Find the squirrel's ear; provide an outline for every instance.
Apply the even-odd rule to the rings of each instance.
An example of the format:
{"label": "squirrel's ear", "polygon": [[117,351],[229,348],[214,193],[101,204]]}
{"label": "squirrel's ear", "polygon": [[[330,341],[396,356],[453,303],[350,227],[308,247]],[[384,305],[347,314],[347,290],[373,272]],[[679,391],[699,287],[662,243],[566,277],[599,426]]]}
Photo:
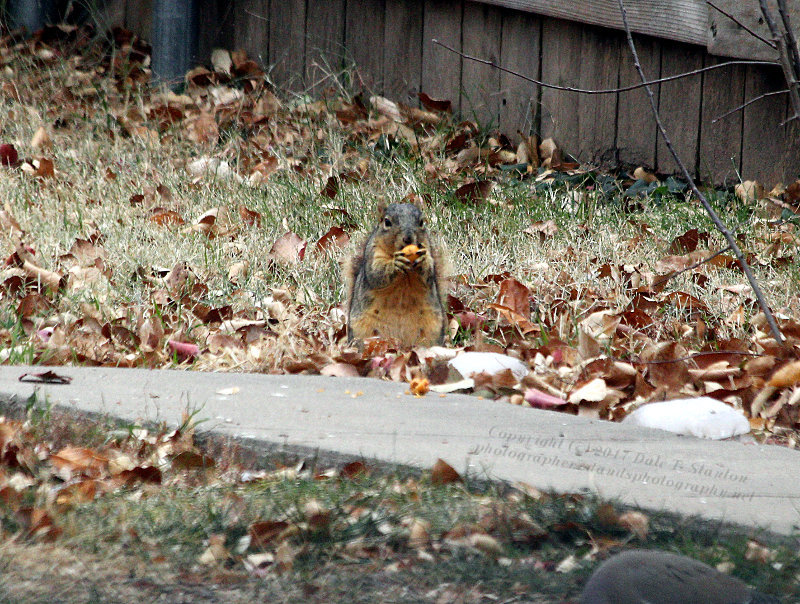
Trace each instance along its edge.
{"label": "squirrel's ear", "polygon": [[425,205],[425,200],[420,196],[416,194],[412,193],[406,197],[406,202],[413,205],[423,213],[426,209]]}
{"label": "squirrel's ear", "polygon": [[385,198],[382,196],[378,198],[377,209],[378,215],[382,218],[384,214],[388,204],[386,202]]}

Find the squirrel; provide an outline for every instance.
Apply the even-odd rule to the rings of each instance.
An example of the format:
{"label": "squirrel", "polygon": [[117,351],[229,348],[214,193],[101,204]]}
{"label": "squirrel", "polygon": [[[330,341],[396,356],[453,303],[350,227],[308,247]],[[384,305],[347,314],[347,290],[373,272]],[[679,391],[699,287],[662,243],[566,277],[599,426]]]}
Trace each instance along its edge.
{"label": "squirrel", "polygon": [[349,261],[344,269],[347,288],[347,336],[349,341],[376,336],[395,338],[407,347],[443,344],[447,325],[445,284],[440,249],[431,242],[421,210],[411,203],[393,203],[379,209],[380,219],[356,256]]}

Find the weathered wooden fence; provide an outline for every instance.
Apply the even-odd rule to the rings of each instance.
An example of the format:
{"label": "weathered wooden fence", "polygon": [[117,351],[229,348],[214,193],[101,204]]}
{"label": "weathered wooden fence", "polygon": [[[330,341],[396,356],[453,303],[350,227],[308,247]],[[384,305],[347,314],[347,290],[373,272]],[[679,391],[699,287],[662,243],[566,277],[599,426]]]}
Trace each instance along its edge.
{"label": "weathered wooden fence", "polygon": [[[616,1],[526,0],[486,2],[434,0],[198,0],[199,56],[207,59],[213,47],[242,48],[268,68],[275,84],[289,90],[318,92],[332,83],[330,78],[348,67],[368,90],[405,103],[417,103],[417,92],[452,100],[455,111],[512,135],[518,130],[554,137],[563,149],[586,162],[639,164],[668,173],[676,170],[676,165],[658,136],[644,90],[591,96],[540,87],[517,77],[465,59],[431,42],[435,38],[463,52],[491,60],[522,74],[554,84],[595,89],[616,87],[639,82],[623,33],[619,29]],[[787,97],[775,94],[714,123],[714,119],[757,95],[786,87],[780,69],[767,66],[730,66],[654,86],[661,115],[682,158],[696,174],[721,184],[755,178],[767,185],[794,180],[800,173],[800,126],[797,121],[781,126],[788,114]],[[644,71],[651,80],[727,60],[709,53],[703,42],[711,19],[703,0],[627,0],[636,23],[636,38]],[[147,38],[152,28],[151,0],[112,0],[106,4],[105,25],[121,24]],[[728,23],[711,27],[714,36],[727,28],[736,38],[713,39],[708,48],[745,49],[741,29]],[[734,12],[746,9],[755,16],[758,0],[720,2]],[[561,18],[587,19],[593,9],[602,27]]]}

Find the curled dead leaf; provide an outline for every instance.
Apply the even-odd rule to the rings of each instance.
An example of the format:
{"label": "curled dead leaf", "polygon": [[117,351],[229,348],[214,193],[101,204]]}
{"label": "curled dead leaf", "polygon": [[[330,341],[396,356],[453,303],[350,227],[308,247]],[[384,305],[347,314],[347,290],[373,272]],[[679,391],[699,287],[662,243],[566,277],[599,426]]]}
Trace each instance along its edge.
{"label": "curled dead leaf", "polygon": [[544,161],[552,160],[554,153],[559,149],[555,142],[552,138],[548,138],[543,140],[539,146],[539,154],[543,163]]}
{"label": "curled dead leaf", "polygon": [[649,172],[641,166],[640,166],[635,169],[633,173],[633,177],[638,180],[642,180],[648,183],[657,182],[657,177],[653,173]]}
{"label": "curled dead leaf", "polygon": [[200,355],[200,349],[196,344],[169,339],[167,343],[169,348],[177,357],[181,361],[192,359]]}
{"label": "curled dead leaf", "polygon": [[40,157],[40,158],[32,160],[32,162],[25,162],[22,166],[22,171],[29,176],[36,178],[49,178],[55,176],[54,162],[48,158]]}
{"label": "curled dead leaf", "polygon": [[503,548],[499,541],[490,535],[479,533],[472,533],[467,539],[468,543],[477,550],[491,557],[498,557],[503,554]]}
{"label": "curled dead leaf", "polygon": [[220,564],[230,557],[230,554],[225,546],[225,534],[213,534],[209,537],[208,546],[204,552],[198,558],[198,562],[203,565],[213,565]]}
{"label": "curled dead leaf", "polygon": [[800,383],[800,361],[795,361],[785,365],[773,373],[768,382],[768,385],[774,388],[785,388],[794,386]]}
{"label": "curled dead leaf", "polygon": [[452,104],[450,100],[436,99],[432,98],[424,92],[418,93],[418,97],[423,106],[428,110],[448,113],[452,112]]}
{"label": "curled dead leaf", "polygon": [[52,143],[50,136],[47,130],[44,126],[40,126],[34,134],[30,142],[30,146],[34,149],[37,149],[49,147],[53,144]]}
{"label": "curled dead leaf", "polygon": [[171,226],[184,224],[184,220],[176,211],[163,208],[154,208],[150,217],[149,220],[161,226]]}
{"label": "curled dead leaf", "polygon": [[307,242],[291,231],[280,236],[275,242],[269,252],[269,257],[273,260],[281,264],[288,265],[293,265],[301,262],[304,258]]}
{"label": "curled dead leaf", "polygon": [[749,202],[762,199],[765,197],[765,188],[757,181],[748,180],[737,184],[734,188],[735,195],[743,202]]}
{"label": "curled dead leaf", "polygon": [[316,243],[316,250],[332,250],[338,248],[345,248],[349,244],[350,238],[345,230],[338,226],[332,226]]}
{"label": "curled dead leaf", "polygon": [[311,499],[303,504],[303,514],[309,526],[313,529],[321,529],[329,525],[331,518],[331,510],[326,507],[317,499]]}
{"label": "curled dead leaf", "polygon": [[494,182],[490,180],[482,180],[467,183],[457,188],[455,192],[455,197],[461,202],[465,204],[479,204],[485,201],[494,186]]}
{"label": "curled dead leaf", "polygon": [[273,542],[282,540],[290,531],[292,525],[285,521],[275,521],[269,520],[267,521],[261,521],[252,523],[248,528],[248,534],[251,539],[251,547],[255,549],[263,549]]}
{"label": "curled dead leaf", "polygon": [[428,546],[430,542],[430,535],[431,523],[423,519],[415,518],[411,521],[409,528],[409,534],[408,543],[409,547],[416,549],[424,548]]}
{"label": "curled dead leaf", "polygon": [[456,482],[462,482],[462,479],[457,471],[445,461],[439,458],[431,469],[431,483],[439,485],[448,484]]}
{"label": "curled dead leaf", "polygon": [[320,371],[320,374],[324,376],[339,377],[359,377],[360,375],[358,369],[353,365],[348,363],[338,362],[324,366]]}
{"label": "curled dead leaf", "polygon": [[644,540],[648,534],[649,526],[649,518],[643,513],[636,511],[630,511],[622,514],[617,518],[617,524],[637,535],[638,538]]}
{"label": "curled dead leaf", "polygon": [[213,469],[216,465],[216,461],[211,457],[195,451],[190,451],[186,450],[172,457],[170,461],[173,468],[184,470],[205,469]]}
{"label": "curled dead leaf", "polygon": [[243,205],[239,205],[238,209],[240,217],[247,226],[252,227],[260,228],[261,224],[261,217],[260,213],[249,209]]}

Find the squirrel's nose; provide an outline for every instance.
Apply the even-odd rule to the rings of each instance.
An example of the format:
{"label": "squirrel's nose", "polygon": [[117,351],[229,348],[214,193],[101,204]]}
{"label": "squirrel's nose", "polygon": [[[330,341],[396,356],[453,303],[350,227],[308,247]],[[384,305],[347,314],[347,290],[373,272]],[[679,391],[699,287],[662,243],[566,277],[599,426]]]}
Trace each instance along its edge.
{"label": "squirrel's nose", "polygon": [[403,240],[403,241],[405,245],[409,245],[413,243],[414,242],[414,238],[413,234],[405,234]]}

